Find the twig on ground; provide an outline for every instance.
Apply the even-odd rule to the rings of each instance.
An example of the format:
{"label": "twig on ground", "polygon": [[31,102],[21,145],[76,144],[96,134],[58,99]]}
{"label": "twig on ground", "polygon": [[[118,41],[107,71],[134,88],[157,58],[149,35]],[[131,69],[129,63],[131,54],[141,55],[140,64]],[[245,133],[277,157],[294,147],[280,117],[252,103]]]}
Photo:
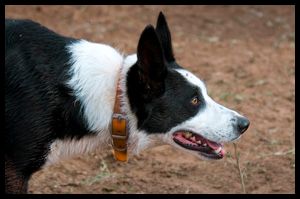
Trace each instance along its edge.
{"label": "twig on ground", "polygon": [[235,154],[236,161],[238,170],[239,172],[241,183],[242,189],[244,194],[245,193],[246,195],[246,191],[244,181],[243,174],[240,167],[239,156],[237,152],[237,147],[236,143],[233,143]]}

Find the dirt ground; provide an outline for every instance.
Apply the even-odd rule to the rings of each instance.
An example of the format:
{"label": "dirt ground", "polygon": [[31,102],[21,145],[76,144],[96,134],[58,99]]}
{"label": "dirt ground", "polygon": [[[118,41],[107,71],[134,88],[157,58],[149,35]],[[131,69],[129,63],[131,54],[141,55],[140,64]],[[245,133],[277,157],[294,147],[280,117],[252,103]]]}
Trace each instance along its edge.
{"label": "dirt ground", "polygon": [[[163,11],[167,17],[173,38],[173,46],[178,63],[186,67],[205,81],[210,95],[218,102],[247,116],[251,122],[250,128],[237,143],[241,168],[247,193],[295,193],[295,6],[114,6],[5,6],[5,16],[13,18],[29,18],[39,22],[59,33],[77,38],[83,38],[96,42],[109,44],[128,54],[135,53],[140,33],[148,23],[155,24],[159,11]],[[29,189],[30,193],[243,193],[232,144],[226,144],[227,156],[218,161],[204,161],[167,146],[162,146],[142,152],[139,156],[131,157],[127,164],[119,163],[114,160],[110,152],[97,152],[67,160],[36,173],[31,179]]]}

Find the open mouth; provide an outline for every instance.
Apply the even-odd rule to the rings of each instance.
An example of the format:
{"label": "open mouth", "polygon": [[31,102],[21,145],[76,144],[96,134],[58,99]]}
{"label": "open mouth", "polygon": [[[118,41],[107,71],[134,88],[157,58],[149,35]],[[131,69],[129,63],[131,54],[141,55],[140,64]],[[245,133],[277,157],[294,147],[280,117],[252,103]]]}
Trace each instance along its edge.
{"label": "open mouth", "polygon": [[209,140],[198,134],[188,131],[178,131],[174,133],[173,134],[173,139],[175,143],[186,149],[196,151],[200,153],[203,156],[207,158],[214,159],[220,159],[224,157],[225,151],[223,148],[223,144],[221,143],[217,143]]}

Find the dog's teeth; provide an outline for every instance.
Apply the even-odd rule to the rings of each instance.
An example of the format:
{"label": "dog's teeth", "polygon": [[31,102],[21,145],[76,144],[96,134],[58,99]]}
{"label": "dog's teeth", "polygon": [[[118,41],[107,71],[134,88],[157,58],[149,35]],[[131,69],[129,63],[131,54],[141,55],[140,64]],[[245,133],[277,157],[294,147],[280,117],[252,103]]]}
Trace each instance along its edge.
{"label": "dog's teeth", "polygon": [[219,154],[222,149],[222,147],[219,147],[216,151],[215,149],[215,153]]}
{"label": "dog's teeth", "polygon": [[189,139],[191,140],[195,142],[196,142],[196,138],[197,137],[193,136]]}
{"label": "dog's teeth", "polygon": [[189,132],[185,132],[184,135],[186,138],[190,138],[192,135],[193,134]]}

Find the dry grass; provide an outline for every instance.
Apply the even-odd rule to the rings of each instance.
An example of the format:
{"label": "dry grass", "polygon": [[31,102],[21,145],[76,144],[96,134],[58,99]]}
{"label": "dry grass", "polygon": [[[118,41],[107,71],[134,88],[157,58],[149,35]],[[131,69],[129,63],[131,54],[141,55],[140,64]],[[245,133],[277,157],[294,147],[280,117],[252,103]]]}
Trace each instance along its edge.
{"label": "dry grass", "polygon": [[236,162],[237,166],[236,164],[239,173],[241,184],[242,190],[245,195],[246,193],[245,185],[244,181],[243,174],[241,170],[239,155],[240,155],[238,152],[237,148],[237,144],[235,143],[233,143],[235,156],[236,160]]}

